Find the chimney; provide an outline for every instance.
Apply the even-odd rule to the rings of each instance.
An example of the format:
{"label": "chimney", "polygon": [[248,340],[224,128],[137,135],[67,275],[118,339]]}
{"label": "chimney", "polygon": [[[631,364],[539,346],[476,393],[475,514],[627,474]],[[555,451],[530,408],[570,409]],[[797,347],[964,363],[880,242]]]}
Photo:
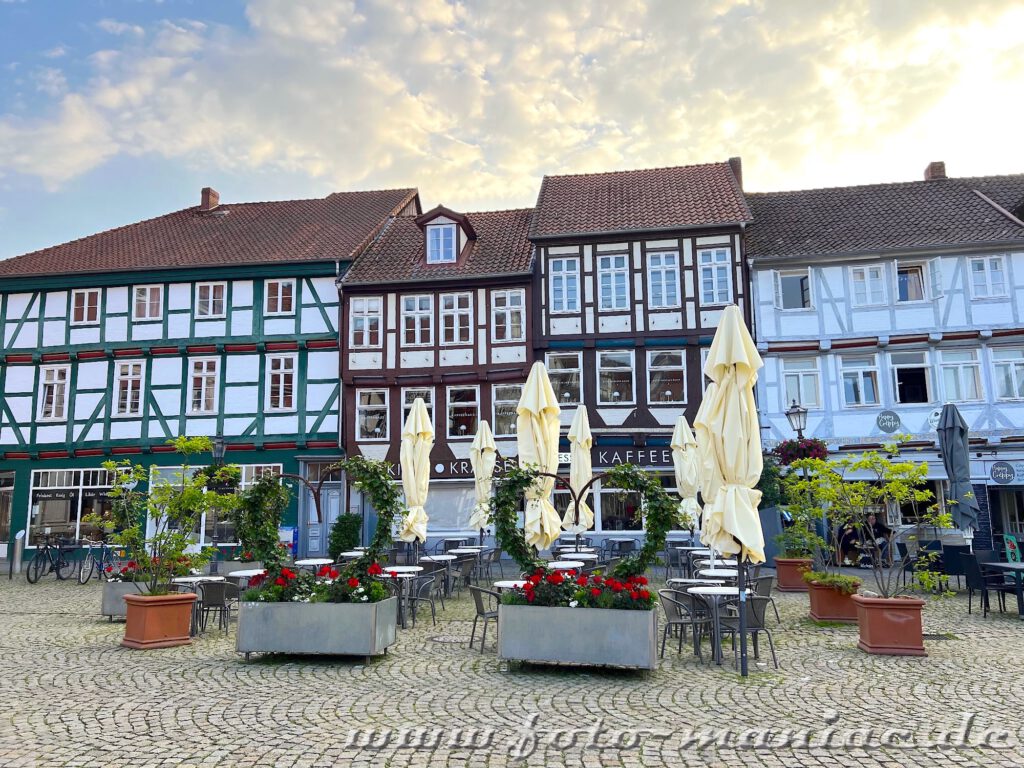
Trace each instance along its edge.
{"label": "chimney", "polygon": [[736,178],[740,188],[742,190],[743,186],[742,171],[742,162],[740,157],[732,157],[728,159],[728,163],[732,169],[733,173]]}
{"label": "chimney", "polygon": [[944,161],[932,161],[926,168],[924,174],[924,180],[929,181],[934,180],[947,179]]}
{"label": "chimney", "polygon": [[216,190],[210,187],[204,187],[201,191],[201,202],[199,210],[203,212],[208,212],[218,207],[219,203],[219,195]]}

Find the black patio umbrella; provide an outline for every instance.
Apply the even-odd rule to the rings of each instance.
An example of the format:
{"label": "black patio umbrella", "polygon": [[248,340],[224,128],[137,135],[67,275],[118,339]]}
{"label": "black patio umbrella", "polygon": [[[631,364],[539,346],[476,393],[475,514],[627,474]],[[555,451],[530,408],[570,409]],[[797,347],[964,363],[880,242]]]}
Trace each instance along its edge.
{"label": "black patio umbrella", "polygon": [[948,499],[955,502],[951,510],[954,523],[959,529],[966,532],[978,529],[980,507],[974,495],[970,479],[970,458],[967,426],[955,405],[948,403],[943,407],[937,429],[938,441],[949,483]]}

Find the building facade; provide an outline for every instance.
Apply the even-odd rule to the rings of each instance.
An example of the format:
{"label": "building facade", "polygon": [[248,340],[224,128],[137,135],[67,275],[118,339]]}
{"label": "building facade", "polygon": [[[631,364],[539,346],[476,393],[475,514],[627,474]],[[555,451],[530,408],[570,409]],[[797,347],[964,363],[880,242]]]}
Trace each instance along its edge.
{"label": "building facade", "polygon": [[[1024,447],[1024,321],[1024,176],[947,179],[943,163],[932,163],[921,182],[748,195],[755,222],[748,232],[747,254],[751,260],[755,331],[766,364],[757,389],[768,442],[794,437],[784,412],[794,401],[809,410],[806,435],[822,439],[837,453],[881,445],[894,434],[909,434],[913,458],[928,462],[931,489],[942,504],[945,477],[935,429],[943,403],[955,402],[969,427],[973,451],[972,478],[985,515],[975,546],[1000,545],[999,533],[1023,533]],[[890,526],[911,524],[910,510],[888,510]]]}

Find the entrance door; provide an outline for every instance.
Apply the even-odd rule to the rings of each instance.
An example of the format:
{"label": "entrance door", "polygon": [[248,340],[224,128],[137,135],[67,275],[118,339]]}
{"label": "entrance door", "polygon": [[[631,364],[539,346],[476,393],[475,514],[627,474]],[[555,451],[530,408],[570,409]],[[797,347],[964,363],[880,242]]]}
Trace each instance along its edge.
{"label": "entrance door", "polygon": [[7,558],[10,535],[11,512],[13,495],[13,487],[8,486],[4,487],[0,487],[0,558]]}
{"label": "entrance door", "polygon": [[306,557],[327,557],[327,547],[330,530],[341,511],[343,489],[341,483],[325,483],[321,492],[321,513],[324,521],[316,522],[316,511],[311,492],[307,491],[304,506],[306,513]]}

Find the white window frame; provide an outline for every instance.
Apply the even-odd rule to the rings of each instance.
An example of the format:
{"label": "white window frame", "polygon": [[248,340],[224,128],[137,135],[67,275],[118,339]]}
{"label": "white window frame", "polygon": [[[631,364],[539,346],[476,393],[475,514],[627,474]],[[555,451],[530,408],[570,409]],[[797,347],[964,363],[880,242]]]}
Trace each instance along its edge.
{"label": "white window frame", "polygon": [[[115,367],[113,389],[111,397],[112,403],[113,418],[131,418],[138,417],[142,414],[145,407],[145,379],[146,365],[145,360],[128,360],[116,359],[112,362]],[[121,385],[122,381],[128,382],[127,394],[129,406],[134,389],[138,391],[138,410],[122,410],[121,393]],[[139,370],[137,375],[131,372],[132,366],[138,366]],[[124,368],[128,369],[127,374]]]}
{"label": "white window frame", "polygon": [[[456,263],[458,256],[458,244],[459,240],[457,228],[458,224],[450,223],[443,224],[427,224],[427,264],[445,264]],[[450,234],[451,253],[445,251],[445,234]]]}
{"label": "white window frame", "polygon": [[[549,371],[549,377],[552,370],[566,371],[571,372],[576,371],[579,393],[577,398],[572,400],[561,399],[559,402],[560,406],[566,406],[579,405],[583,400],[584,379],[582,359],[582,352],[578,351],[564,350],[559,350],[555,351],[548,351],[545,355],[545,364]],[[561,357],[574,357],[576,361],[575,368],[559,369],[552,369],[550,365],[551,358],[556,356]]]}
{"label": "white window frame", "polygon": [[[71,298],[71,302],[70,325],[74,327],[86,327],[99,325],[101,318],[101,306],[102,294],[101,289],[98,288],[72,289]],[[76,299],[80,296],[84,296],[83,315],[83,320],[74,320],[76,308]],[[95,319],[90,320],[88,317],[91,296],[95,296]]]}
{"label": "white window frame", "polygon": [[[351,349],[378,349],[382,347],[383,333],[383,296],[354,296],[350,298],[349,333],[349,344]],[[370,334],[369,321],[376,319],[376,331],[377,339],[375,344],[369,341]],[[371,304],[376,302],[376,310],[371,309]],[[359,328],[360,320],[363,327]]]}
{"label": "white window frame", "polygon": [[[646,360],[647,386],[646,395],[648,405],[652,407],[685,405],[687,400],[686,348],[663,348],[661,349],[648,349],[646,353]],[[682,391],[679,398],[671,400],[654,400],[652,396],[652,372],[661,371],[682,371]],[[652,361],[655,356],[663,353],[672,353],[679,354],[681,362],[679,366],[655,366]]]}
{"label": "white window frame", "polygon": [[[192,357],[187,359],[188,369],[188,379],[187,390],[188,394],[187,413],[191,415],[217,415],[219,404],[219,390],[221,370],[221,362],[219,357]],[[194,380],[198,375],[204,379],[203,390],[205,390],[205,380],[212,375],[213,393],[213,403],[211,409],[202,408],[198,409],[194,407],[196,390]],[[196,364],[202,364],[204,370],[197,374],[195,370]],[[213,373],[205,369],[209,363],[213,363]]]}
{"label": "white window frame", "polygon": [[[819,360],[817,357],[786,357],[780,358],[781,380],[782,410],[788,409],[792,404],[790,400],[788,382],[789,377],[795,377],[800,396],[798,404],[810,410],[822,410],[822,399],[821,380]],[[812,404],[804,398],[808,379],[812,381],[815,400]],[[787,364],[805,363],[809,361],[813,363],[813,369],[799,368],[789,369]]]}
{"label": "white window frame", "polygon": [[[982,257],[973,257],[968,260],[968,278],[972,299],[984,300],[989,299],[1005,299],[1009,295],[1007,282],[1006,259],[1002,254]],[[982,263],[984,267],[983,273],[985,277],[985,294],[976,293],[974,278],[975,273],[974,268],[975,263]],[[1003,279],[1001,293],[994,293],[992,288],[991,267],[992,263],[998,263]]]}
{"label": "white window frame", "polygon": [[[206,320],[225,319],[227,312],[227,297],[228,293],[226,281],[213,281],[211,282],[200,282],[195,284],[195,316],[197,320]],[[204,288],[208,290],[208,314],[202,314],[202,300],[201,295]],[[218,286],[222,291],[220,312],[213,312],[216,303],[215,293]]]}
{"label": "white window frame", "polygon": [[[264,287],[264,317],[281,317],[294,316],[296,312],[296,280],[292,278],[275,278],[265,280]],[[285,294],[284,289],[285,285],[290,286],[290,308],[282,309],[283,299]],[[277,289],[273,294],[278,306],[277,310],[270,310],[270,304],[272,295],[272,287],[276,285]]]}
{"label": "white window frame", "polygon": [[[628,251],[618,253],[602,253],[597,256],[597,275],[598,309],[602,312],[624,312],[629,310],[630,298],[630,259]],[[605,302],[604,277],[608,277],[609,301]]]}
{"label": "white window frame", "polygon": [[[936,400],[936,387],[934,379],[933,362],[931,355],[927,350],[907,350],[903,351],[889,351],[888,362],[891,374],[891,379],[893,402],[899,405],[907,405],[911,406],[933,404]],[[928,399],[924,402],[904,402],[899,399],[899,389],[897,377],[897,371],[904,369],[917,369],[922,368],[925,373],[925,380]],[[923,364],[915,365],[895,362],[894,357],[903,354],[923,354]]]}
{"label": "white window frame", "polygon": [[[355,389],[355,439],[359,442],[388,442],[390,438],[390,392],[388,388],[373,387]],[[363,437],[360,433],[361,411],[370,408],[375,411],[383,409],[385,416],[382,434],[378,437]],[[365,406],[361,404],[361,395],[368,393],[384,393],[384,405]]]}
{"label": "white window frame", "polygon": [[[265,405],[268,412],[282,413],[295,412],[297,408],[297,401],[299,389],[297,353],[273,353],[266,355],[265,380],[266,393],[265,398]],[[274,376],[284,376],[288,374],[291,376],[291,398],[292,402],[290,406],[282,404],[284,399],[284,380],[281,381],[281,389],[276,399],[274,395]],[[274,368],[275,362],[280,362],[282,367],[275,372]]]}
{"label": "white window frame", "polygon": [[[648,308],[661,310],[678,308],[682,306],[680,277],[681,279],[681,261],[678,249],[666,249],[647,251],[647,274]],[[674,291],[676,301],[657,304],[653,301],[655,294],[654,287],[657,283],[661,286],[663,298],[667,295],[667,290],[670,286]],[[666,265],[664,260],[668,257],[672,257],[675,262],[671,265]],[[662,259],[660,265],[654,265],[653,259]]]}
{"label": "white window frame", "polygon": [[[498,427],[498,406],[499,402],[505,404],[512,403],[514,412],[522,395],[523,383],[496,383],[492,384],[491,401],[492,399],[492,419],[491,424],[493,428],[493,433],[495,437],[515,437],[516,433],[516,419],[513,417],[511,432],[501,432]],[[511,400],[507,399],[498,400],[498,390],[504,387],[513,387],[518,389],[518,394],[515,399]]]}
{"label": "white window frame", "polygon": [[419,387],[404,387],[400,390],[402,407],[401,416],[402,430],[408,418],[412,405],[412,401],[407,399],[407,393],[426,393],[428,396],[424,398],[424,402],[430,415],[432,426],[436,429],[435,406],[435,387],[431,386],[423,386]]}
{"label": "white window frame", "polygon": [[[1024,347],[1016,346],[999,346],[991,348],[993,367],[993,397],[999,401],[1017,401],[1024,400],[1024,396],[1017,397],[1016,393],[1024,390]],[[1014,394],[1008,397],[1001,394],[999,384],[1001,377],[1000,367],[1008,366]],[[995,356],[1001,352],[1020,352],[1022,357],[999,359]]]}
{"label": "white window frame", "polygon": [[[492,323],[491,334],[491,343],[516,343],[525,341],[527,316],[526,315],[525,289],[518,289],[491,290],[491,319]],[[498,338],[498,324],[497,320],[500,313],[506,315],[505,328],[510,332],[514,325],[512,318],[517,312],[520,316],[519,324],[521,332],[518,337]],[[513,295],[518,295],[521,303],[516,307],[509,305],[508,301]],[[498,296],[504,296],[506,302],[502,308],[498,306]]]}
{"label": "white window frame", "polygon": [[[815,308],[811,267],[804,268],[773,270],[772,274],[774,295],[774,304],[776,309],[783,312],[806,312]],[[792,277],[803,274],[807,281],[807,306],[797,307],[784,307],[784,294],[782,288],[782,281],[784,277]]]}
{"label": "white window frame", "polygon": [[[853,307],[872,307],[883,306],[887,304],[887,283],[885,273],[886,269],[884,264],[868,264],[868,265],[849,266],[849,276],[851,288],[850,300]],[[881,297],[878,301],[874,301],[872,295],[872,285],[875,281],[868,281],[871,270],[878,270],[877,284],[881,289]],[[857,300],[856,284],[858,271],[864,274],[865,298],[863,303]]]}
{"label": "white window frame", "polygon": [[[548,261],[549,295],[548,310],[550,314],[565,314],[578,313],[580,309],[581,275],[580,266],[580,260],[578,256],[550,257]],[[570,297],[569,286],[573,282],[575,286],[575,297]],[[556,263],[562,266],[561,271],[555,271]]]}
{"label": "white window frame", "polygon": [[[894,303],[901,306],[925,303],[933,299],[932,293],[930,265],[926,262],[896,262],[894,272],[895,281],[893,289]],[[899,290],[899,274],[901,270],[920,269],[922,299],[901,300]]]}
{"label": "white window frame", "polygon": [[[473,292],[456,292],[454,293],[444,293],[440,295],[440,325],[439,332],[441,346],[465,346],[473,343],[474,318],[473,307]],[[446,337],[446,326],[445,321],[448,316],[455,318],[453,328],[456,335],[454,340],[449,341]],[[460,318],[466,318],[466,340],[461,340],[458,336],[460,329]],[[452,299],[455,306],[451,309],[445,309],[445,299]],[[460,297],[466,299],[467,303],[466,309],[458,306]]]}
{"label": "white window frame", "polygon": [[[446,433],[448,441],[459,440],[472,440],[476,435],[467,433],[462,435],[456,435],[452,433],[453,422],[452,413],[453,402],[451,396],[453,390],[475,390],[475,403],[477,415],[477,425],[479,425],[482,415],[482,406],[480,396],[480,389],[479,385],[453,385],[446,387]],[[467,403],[460,403],[461,406],[470,405]]]}
{"label": "white window frame", "polygon": [[[162,320],[164,311],[164,294],[163,285],[159,284],[147,284],[132,286],[131,300],[132,320],[139,322],[153,322]],[[147,310],[145,314],[141,315],[137,312],[138,306],[138,292],[144,290],[147,292],[145,303]],[[156,314],[151,314],[154,290],[156,291],[158,306],[158,310]]]}
{"label": "white window frame", "polygon": [[[982,402],[985,398],[981,370],[980,356],[977,349],[969,348],[946,349],[939,352],[939,384],[944,402]],[[965,376],[972,375],[969,369],[973,369],[973,377],[978,396],[971,399],[954,398],[946,389],[946,371],[951,369],[956,371],[959,388],[964,389]],[[947,355],[967,353],[973,356],[972,361],[947,361]]]}
{"label": "white window frame", "polygon": [[[877,408],[882,404],[881,379],[878,356],[874,353],[861,355],[857,354],[839,355],[839,386],[844,408]],[[860,382],[860,392],[864,392],[863,382],[866,373],[874,373],[874,388],[876,396],[876,401],[872,402],[854,403],[848,402],[846,398],[845,379],[846,373],[856,373]],[[853,360],[856,359],[870,359],[870,365],[863,366],[859,365],[848,367],[844,364],[844,360]]]}
{"label": "white window frame", "polygon": [[[596,351],[596,359],[595,372],[597,389],[596,394],[598,406],[615,407],[636,405],[636,378],[635,349],[604,349]],[[602,361],[603,357],[610,354],[628,354],[630,358],[631,387],[633,395],[630,400],[606,401],[601,399],[601,375],[603,370]],[[622,370],[616,368],[608,370]]]}
{"label": "white window frame", "polygon": [[[401,324],[400,329],[401,347],[423,347],[432,346],[434,342],[434,294],[407,294],[400,297],[401,307],[400,318]],[[408,342],[406,338],[406,319],[412,319],[416,338],[416,342]],[[415,305],[411,311],[406,308],[406,300],[413,300]],[[420,308],[421,300],[425,298],[428,302],[428,306],[425,310]],[[424,329],[426,333],[426,341],[421,340]]]}
{"label": "white window frame", "polygon": [[[46,365],[39,368],[38,419],[43,422],[67,422],[70,389],[71,365]],[[53,407],[50,414],[46,414],[46,386],[59,387],[60,399],[56,397],[57,391],[51,402]],[[52,380],[46,381],[49,374],[53,375]],[[59,402],[59,414],[56,410]]]}
{"label": "white window frame", "polygon": [[[732,303],[734,298],[733,273],[734,268],[731,246],[717,246],[698,249],[697,254],[698,275],[700,288],[699,293],[701,300],[701,306],[706,307],[723,306]],[[705,282],[705,272],[709,273],[712,284],[710,298],[706,291]],[[725,284],[724,288],[725,298],[721,298],[722,290],[720,270],[725,266]],[[725,255],[724,265],[719,257]],[[705,261],[705,255],[709,256],[711,260]]]}

